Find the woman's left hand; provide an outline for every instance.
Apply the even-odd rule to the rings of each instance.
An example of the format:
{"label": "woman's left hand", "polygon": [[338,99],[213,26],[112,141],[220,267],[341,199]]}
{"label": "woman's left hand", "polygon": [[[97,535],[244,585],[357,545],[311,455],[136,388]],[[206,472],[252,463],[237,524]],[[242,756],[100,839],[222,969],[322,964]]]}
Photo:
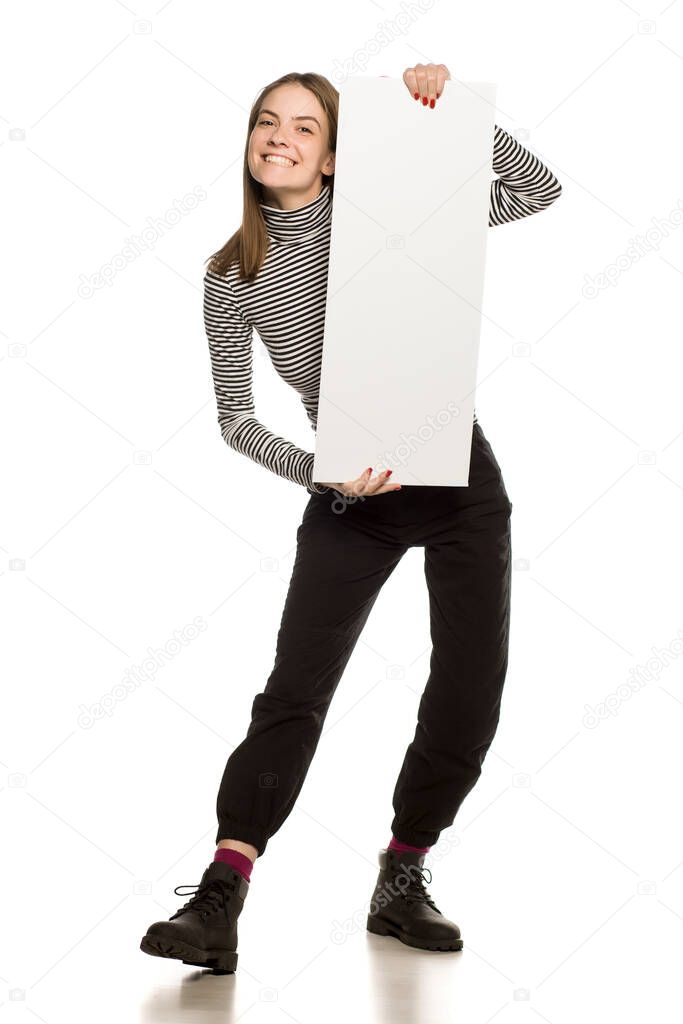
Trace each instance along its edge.
{"label": "woman's left hand", "polygon": [[405,70],[403,74],[403,80],[416,101],[421,98],[423,104],[434,108],[436,101],[443,91],[445,81],[450,79],[450,73],[445,64],[419,64]]}

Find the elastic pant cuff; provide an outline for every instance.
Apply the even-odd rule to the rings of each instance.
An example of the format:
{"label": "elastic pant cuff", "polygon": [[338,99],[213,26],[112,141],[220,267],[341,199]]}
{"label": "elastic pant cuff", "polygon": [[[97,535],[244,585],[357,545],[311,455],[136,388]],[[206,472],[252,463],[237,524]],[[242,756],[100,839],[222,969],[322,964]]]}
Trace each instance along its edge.
{"label": "elastic pant cuff", "polygon": [[258,852],[257,856],[261,856],[265,851],[269,837],[266,831],[260,826],[236,821],[236,819],[224,818],[219,820],[218,829],[216,835],[216,845],[223,840],[231,839],[251,844],[257,848]]}
{"label": "elastic pant cuff", "polygon": [[421,848],[434,846],[438,840],[439,835],[439,831],[431,831],[417,830],[397,825],[392,827],[391,832],[399,842],[412,846]]}

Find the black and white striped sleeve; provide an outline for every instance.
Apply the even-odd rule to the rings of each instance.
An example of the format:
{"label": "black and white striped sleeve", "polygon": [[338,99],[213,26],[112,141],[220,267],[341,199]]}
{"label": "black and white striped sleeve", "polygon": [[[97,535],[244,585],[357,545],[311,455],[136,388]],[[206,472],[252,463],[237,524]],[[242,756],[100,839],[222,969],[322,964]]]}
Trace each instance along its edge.
{"label": "black and white striped sleeve", "polygon": [[242,313],[227,279],[206,270],[204,280],[203,312],[218,412],[218,421],[222,437],[230,447],[280,476],[306,487],[309,492],[326,493],[329,488],[313,483],[312,476],[314,455],[298,447],[291,442],[271,432],[256,418],[252,384],[253,380],[253,329]]}
{"label": "black and white striped sleeve", "polygon": [[489,218],[489,227],[517,220],[547,208],[561,196],[562,188],[557,178],[534,154],[498,125],[495,125],[492,164],[494,172],[500,176],[491,182]]}

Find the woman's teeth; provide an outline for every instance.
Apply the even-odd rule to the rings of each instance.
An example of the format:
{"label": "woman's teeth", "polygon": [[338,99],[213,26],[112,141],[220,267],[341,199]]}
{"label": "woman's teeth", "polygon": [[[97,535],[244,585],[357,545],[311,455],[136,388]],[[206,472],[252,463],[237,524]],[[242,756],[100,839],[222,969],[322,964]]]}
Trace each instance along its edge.
{"label": "woman's teeth", "polygon": [[275,163],[284,166],[289,167],[294,166],[294,162],[284,157],[267,155],[263,158],[268,162]]}

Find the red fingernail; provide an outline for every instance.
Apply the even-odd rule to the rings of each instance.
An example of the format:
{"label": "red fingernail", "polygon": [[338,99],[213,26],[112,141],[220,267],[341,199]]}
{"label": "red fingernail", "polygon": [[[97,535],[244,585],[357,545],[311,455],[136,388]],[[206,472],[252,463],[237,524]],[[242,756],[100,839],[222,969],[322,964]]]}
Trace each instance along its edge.
{"label": "red fingernail", "polygon": [[434,108],[435,104],[435,100],[431,98],[430,103],[430,108]]}
{"label": "red fingernail", "polygon": [[372,467],[368,467],[365,472],[368,473],[372,471]]}
{"label": "red fingernail", "polygon": [[414,96],[415,100],[418,100],[419,98],[419,93],[415,93]]}
{"label": "red fingernail", "polygon": [[424,95],[422,99],[423,105],[427,105],[428,101],[428,98],[425,96]]}
{"label": "red fingernail", "polygon": [[393,471],[391,470],[386,471],[386,473],[387,477],[391,475]]}

